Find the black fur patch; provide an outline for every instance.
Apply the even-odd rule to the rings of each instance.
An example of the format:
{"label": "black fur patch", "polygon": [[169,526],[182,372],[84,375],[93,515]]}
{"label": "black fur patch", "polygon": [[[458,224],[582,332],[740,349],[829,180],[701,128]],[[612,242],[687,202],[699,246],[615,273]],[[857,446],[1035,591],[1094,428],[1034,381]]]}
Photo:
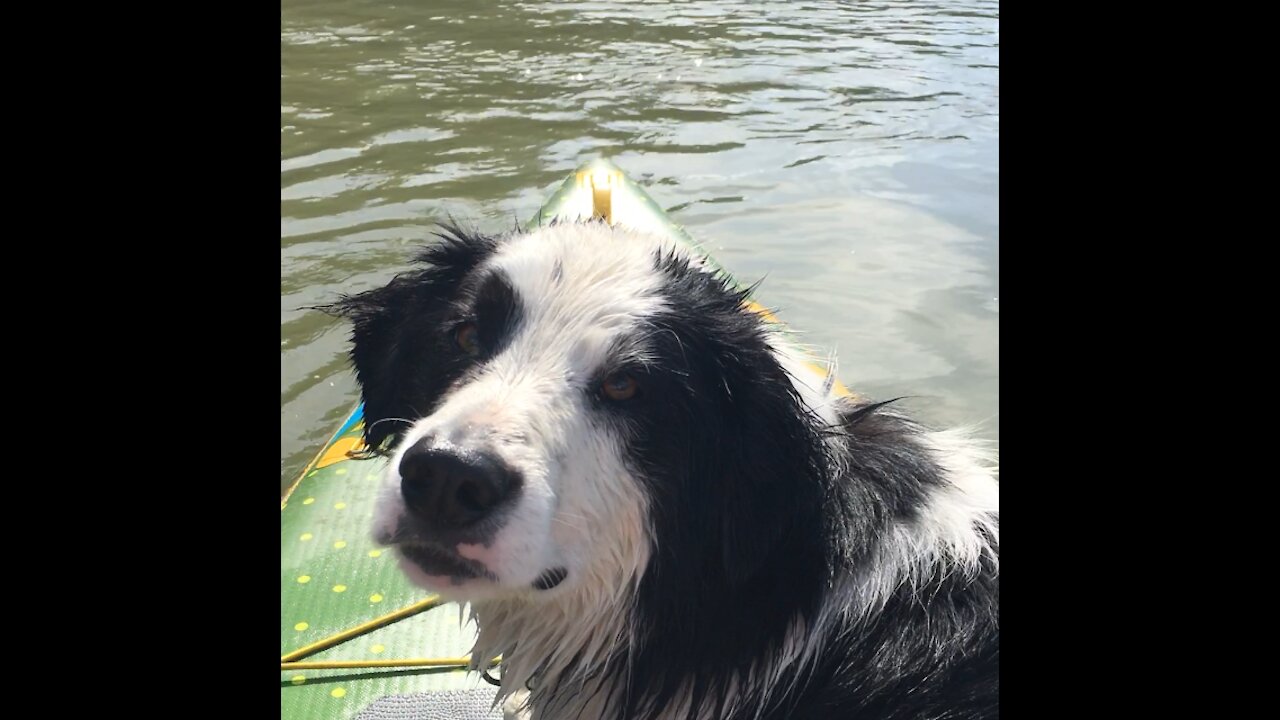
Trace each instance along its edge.
{"label": "black fur patch", "polygon": [[[450,330],[459,322],[458,309],[454,302],[464,278],[497,248],[497,240],[448,225],[438,235],[440,242],[422,251],[415,259],[422,268],[399,275],[384,287],[343,298],[323,310],[352,320],[352,360],[362,389],[365,445],[374,450],[382,449],[386,440],[397,441],[415,420],[433,413],[443,394],[476,360],[456,347]],[[477,296],[489,311],[501,315],[508,305],[500,290],[486,291]]]}
{"label": "black fur patch", "polygon": [[[917,441],[920,429],[905,420],[880,412],[886,403],[845,406],[841,425],[827,428],[806,410],[766,341],[764,319],[744,307],[745,293],[676,257],[657,261],[666,278],[667,311],[648,320],[642,341],[653,361],[630,372],[639,375],[643,393],[628,403],[608,406],[626,428],[630,461],[649,493],[654,553],[640,586],[633,620],[636,644],[619,651],[606,672],[618,676],[610,686],[622,718],[653,718],[689,692],[691,718],[839,718],[989,717],[998,709],[998,584],[992,568],[977,580],[957,578],[944,567],[923,587],[897,592],[877,616],[835,622],[814,667],[783,669],[782,682],[796,680],[790,692],[765,692],[752,672],[766,658],[779,656],[787,630],[797,618],[812,628],[822,608],[853,602],[852,593],[841,595],[869,565],[895,523],[911,522],[942,479],[934,460]],[[824,440],[835,436],[849,455],[839,464]],[[729,702],[746,709],[729,716]]]}

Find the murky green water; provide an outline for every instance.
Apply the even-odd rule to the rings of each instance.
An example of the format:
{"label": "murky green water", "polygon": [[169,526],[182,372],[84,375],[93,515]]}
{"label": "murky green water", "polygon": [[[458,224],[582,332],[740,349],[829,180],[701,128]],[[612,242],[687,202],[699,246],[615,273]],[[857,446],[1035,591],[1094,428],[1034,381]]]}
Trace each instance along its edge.
{"label": "murky green water", "polygon": [[998,440],[999,45],[998,2],[686,2],[320,1],[282,0],[281,117],[281,484],[290,483],[354,403],[358,393],[345,361],[345,330],[318,312],[297,309],[386,281],[437,221],[448,214],[497,231],[531,215],[556,183],[582,160],[603,154],[619,163],[744,282],[767,277],[757,296],[817,346],[838,350],[841,378],[854,389],[878,397],[912,395],[908,409],[932,424],[982,423],[981,434]]}

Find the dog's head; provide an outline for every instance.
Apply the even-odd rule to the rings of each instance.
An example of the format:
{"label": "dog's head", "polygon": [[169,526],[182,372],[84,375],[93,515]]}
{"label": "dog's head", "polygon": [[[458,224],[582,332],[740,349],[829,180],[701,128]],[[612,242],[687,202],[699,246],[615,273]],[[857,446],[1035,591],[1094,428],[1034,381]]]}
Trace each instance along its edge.
{"label": "dog's head", "polygon": [[365,404],[366,444],[387,449],[389,461],[374,531],[379,542],[395,546],[411,580],[453,598],[475,600],[510,596],[553,597],[576,588],[614,594],[640,580],[655,554],[681,552],[661,567],[694,585],[745,582],[765,556],[798,550],[790,529],[801,518],[816,518],[821,489],[795,476],[818,460],[817,436],[763,319],[744,305],[744,295],[690,252],[658,238],[588,223],[558,225],[494,239],[451,229],[418,258],[420,265],[381,288],[343,299],[334,309],[353,320],[353,357]]}

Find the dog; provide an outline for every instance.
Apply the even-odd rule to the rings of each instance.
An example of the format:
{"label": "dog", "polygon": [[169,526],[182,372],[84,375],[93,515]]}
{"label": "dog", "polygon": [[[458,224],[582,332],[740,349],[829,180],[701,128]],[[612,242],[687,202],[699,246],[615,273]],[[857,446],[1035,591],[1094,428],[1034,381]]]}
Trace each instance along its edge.
{"label": "dog", "polygon": [[521,693],[533,718],[697,720],[992,718],[999,716],[998,482],[991,452],[962,432],[927,430],[883,403],[837,394],[832,378],[787,339],[782,328],[700,254],[672,241],[593,221],[559,224],[493,236],[449,226],[389,285],[342,298],[327,309],[352,321],[351,357],[364,401],[366,446],[390,456],[375,518],[374,537],[397,551],[401,568],[414,583],[470,606],[478,631],[472,666],[501,655],[499,700]]}

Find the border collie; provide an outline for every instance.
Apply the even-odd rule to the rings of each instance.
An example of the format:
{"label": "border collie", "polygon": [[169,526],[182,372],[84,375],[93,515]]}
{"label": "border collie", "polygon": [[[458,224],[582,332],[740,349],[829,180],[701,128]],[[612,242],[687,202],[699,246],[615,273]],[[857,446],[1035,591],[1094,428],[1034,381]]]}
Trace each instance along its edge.
{"label": "border collie", "polygon": [[527,694],[527,713],[542,720],[595,719],[998,718],[998,483],[990,454],[960,433],[928,431],[879,403],[837,396],[830,379],[730,282],[695,252],[663,239],[591,221],[491,237],[451,228],[387,286],[344,298],[327,309],[353,321],[353,360],[365,403],[365,442],[390,457],[374,523],[377,541],[395,548],[411,581],[470,606],[479,630],[472,663],[502,655],[500,698]]}

